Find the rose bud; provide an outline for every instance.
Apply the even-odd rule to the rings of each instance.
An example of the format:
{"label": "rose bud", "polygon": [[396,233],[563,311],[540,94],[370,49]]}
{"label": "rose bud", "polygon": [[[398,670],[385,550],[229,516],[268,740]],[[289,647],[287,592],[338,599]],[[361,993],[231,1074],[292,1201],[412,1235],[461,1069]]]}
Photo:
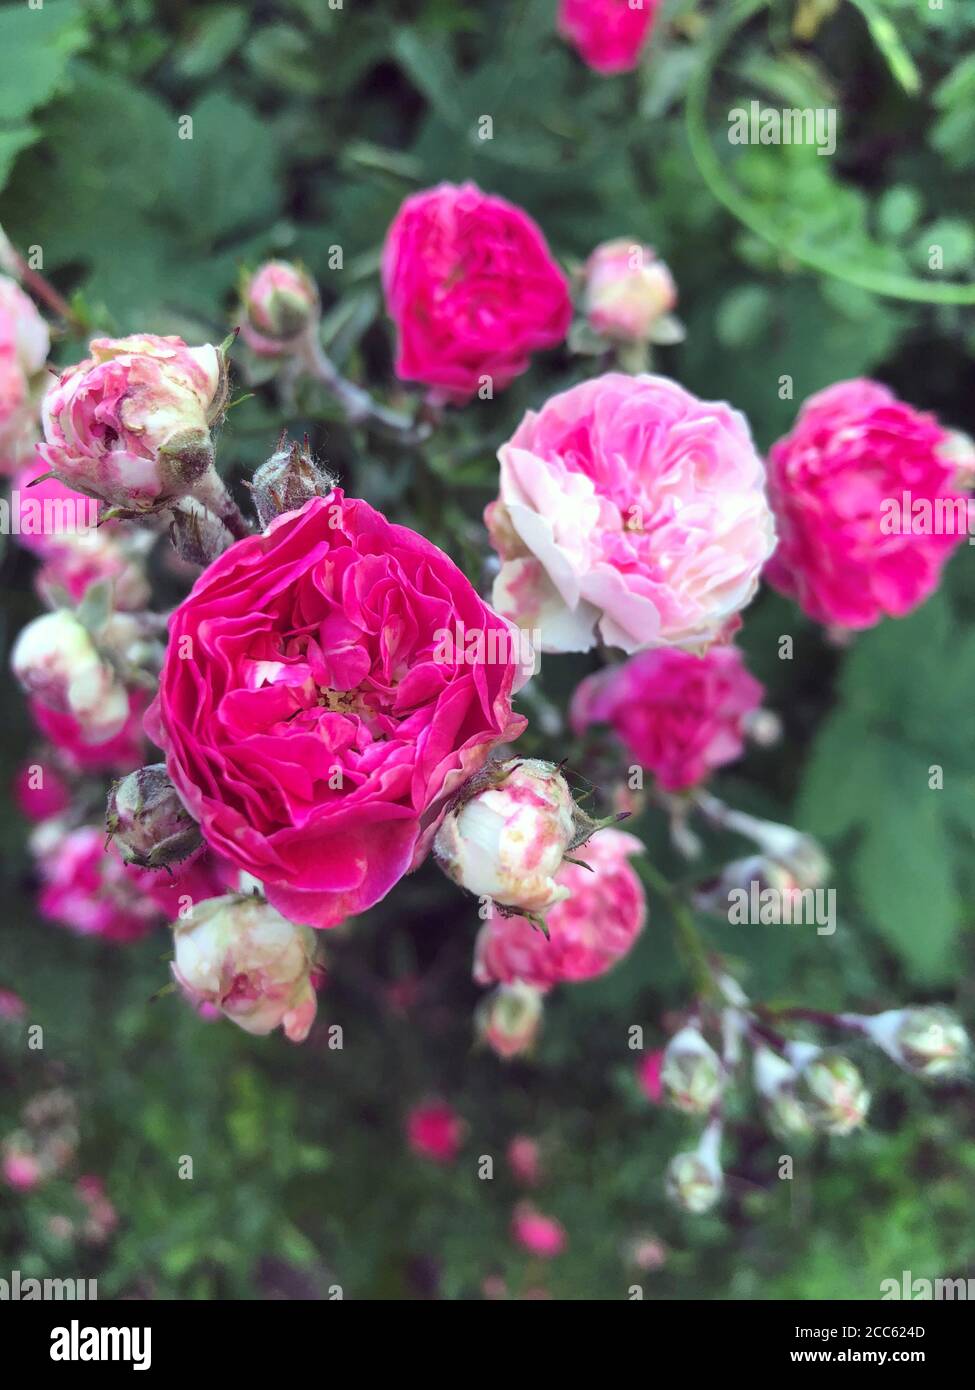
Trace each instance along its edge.
{"label": "rose bud", "polygon": [[[650,247],[622,238],[601,244],[591,254],[585,266],[584,308],[589,324],[597,334],[624,343],[645,343],[654,339],[656,330],[664,326],[677,301],[677,289],[670,271]],[[673,341],[673,333],[668,333],[666,340]]]}
{"label": "rose bud", "polygon": [[164,763],[141,768],[113,784],[108,797],[106,827],[125,863],[149,869],[162,868],[185,859],[202,845],[203,841],[197,824],[185,809],[168,775]]}
{"label": "rose bud", "polygon": [[473,782],[468,793],[447,813],[434,844],[434,857],[447,876],[470,892],[527,915],[541,913],[570,896],[570,889],[554,879],[567,853],[585,842],[599,827],[575,803],[565,777],[556,765],[538,759],[513,759],[492,765]]}
{"label": "rose bud", "polygon": [[665,1176],[665,1192],[670,1201],[686,1212],[696,1215],[703,1214],[712,1208],[721,1196],[724,1185],[724,1176],[720,1161],[720,1126],[712,1122],[706,1129],[696,1150],[679,1153],[670,1161]]}
{"label": "rose bud", "polygon": [[695,1026],[686,1026],[673,1036],[664,1051],[660,1077],[665,1098],[672,1105],[687,1114],[707,1115],[718,1098],[722,1088],[722,1064],[717,1054]]}
{"label": "rose bud", "polygon": [[327,497],[335,485],[333,479],[319,467],[310,454],[306,440],[304,448],[296,442],[289,445],[283,437],[281,447],[255,472],[251,485],[254,503],[262,527],[266,527],[279,514],[299,510],[311,497]]}
{"label": "rose bud", "polygon": [[541,1148],[537,1140],[527,1135],[520,1134],[513,1137],[509,1143],[506,1154],[508,1165],[515,1180],[526,1187],[534,1187],[540,1182],[543,1175]]}
{"label": "rose bud", "polygon": [[796,1092],[798,1073],[791,1063],[768,1047],[760,1044],[754,1051],[753,1071],[754,1083],[773,1131],[784,1137],[811,1132],[812,1127],[809,1117],[799,1100]]}
{"label": "rose bud", "polygon": [[176,980],[195,1007],[209,1003],[250,1034],[265,1035],[280,1025],[291,1042],[301,1042],[307,1037],[316,1014],[317,1004],[311,976],[316,967],[316,937],[313,929],[291,923],[263,899],[231,894],[195,905],[191,917],[174,924],[175,957],[172,969]]}
{"label": "rose bud", "polygon": [[971,1041],[960,1021],[950,1010],[936,1006],[890,1010],[871,1017],[863,1017],[858,1020],[871,1040],[901,1067],[925,1079],[953,1079],[965,1074],[971,1066]]}
{"label": "rose bud", "polygon": [[417,1105],[408,1114],[406,1124],[407,1141],[411,1150],[418,1156],[440,1164],[448,1164],[454,1161],[458,1155],[466,1135],[466,1124],[452,1107],[440,1100],[430,1100]]}
{"label": "rose bud", "polygon": [[65,609],[36,618],[22,630],[15,644],[11,659],[14,675],[26,693],[35,696],[42,704],[55,711],[72,715],[82,729],[87,740],[96,744],[111,739],[124,727],[129,711],[129,700],[112,667],[102,659],[89,633],[75,615]]}
{"label": "rose bud", "polygon": [[90,358],[66,370],[44,399],[43,416],[45,443],[38,446],[38,455],[60,482],[126,513],[143,513],[161,509],[190,492],[210,471],[215,453],[210,428],[222,414],[227,394],[227,373],[224,352],[210,344],[190,349],[179,337],[135,335],[123,339],[93,339]]}
{"label": "rose bud", "polygon": [[241,286],[241,299],[244,316],[241,331],[244,340],[253,351],[263,356],[287,355],[294,352],[310,328],[317,322],[320,307],[318,291],[313,280],[302,267],[283,261],[271,261],[262,265],[255,273],[244,279]]}
{"label": "rose bud", "polygon": [[511,1223],[512,1236],[516,1243],[531,1254],[543,1258],[553,1258],[563,1253],[567,1244],[566,1231],[559,1221],[540,1212],[531,1203],[521,1202],[515,1209]]}
{"label": "rose bud", "polygon": [[479,1006],[476,1016],[476,1023],[479,1035],[501,1059],[507,1060],[531,1051],[540,1031],[543,1009],[543,997],[541,991],[521,982],[508,985],[499,985]]}
{"label": "rose bud", "polygon": [[829,1134],[844,1136],[861,1127],[865,1122],[871,1099],[859,1070],[849,1058],[835,1051],[826,1051],[810,1044],[792,1043],[787,1046],[787,1057],[798,1069],[797,1097],[815,1129]]}

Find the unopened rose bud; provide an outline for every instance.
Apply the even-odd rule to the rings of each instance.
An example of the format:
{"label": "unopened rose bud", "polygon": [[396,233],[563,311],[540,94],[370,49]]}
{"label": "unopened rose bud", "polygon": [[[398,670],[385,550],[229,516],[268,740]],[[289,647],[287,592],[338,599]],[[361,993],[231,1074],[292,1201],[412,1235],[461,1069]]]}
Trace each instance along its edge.
{"label": "unopened rose bud", "polygon": [[35,619],[20,632],[11,659],[13,673],[24,691],[52,710],[70,714],[77,720],[87,742],[100,743],[114,737],[125,725],[129,711],[128,696],[112,668],[100,655],[89,633],[79,620],[69,610],[58,610]]}
{"label": "unopened rose bud", "polygon": [[754,1053],[754,1082],[772,1129],[782,1137],[810,1133],[812,1126],[809,1117],[797,1097],[798,1072],[791,1063],[768,1047],[759,1044]]}
{"label": "unopened rose bud", "polygon": [[297,265],[282,261],[272,261],[264,264],[241,284],[241,299],[245,317],[242,326],[242,336],[253,351],[264,356],[287,355],[297,350],[306,334],[317,322],[319,314],[319,295],[314,282],[305,270]]}
{"label": "unopened rose bud", "polygon": [[569,889],[553,880],[567,853],[587,841],[599,826],[576,805],[566,780],[558,766],[541,760],[516,758],[490,766],[477,778],[475,787],[446,815],[433,847],[436,860],[448,877],[472,893],[527,914],[541,914],[570,895]]}
{"label": "unopened rose bud", "polygon": [[544,1004],[542,992],[521,982],[508,985],[500,985],[479,1005],[476,1022],[479,1035],[501,1059],[507,1060],[530,1051],[537,1040],[541,1025]]}
{"label": "unopened rose bud", "polygon": [[169,778],[164,763],[142,767],[112,785],[108,798],[106,826],[124,862],[144,868],[162,868],[184,860],[204,843],[198,826],[186,810]]}
{"label": "unopened rose bud", "polygon": [[815,1130],[844,1137],[862,1126],[869,1110],[871,1098],[859,1069],[849,1058],[835,1051],[824,1051],[809,1044],[793,1043],[787,1047],[787,1058],[797,1066],[799,1072],[796,1093],[799,1102]]}
{"label": "unopened rose bud", "polygon": [[722,1087],[722,1064],[717,1054],[695,1026],[686,1026],[673,1036],[664,1051],[660,1077],[664,1096],[671,1105],[688,1114],[707,1115],[720,1095]]}
{"label": "unopened rose bud", "polygon": [[593,251],[586,263],[584,309],[591,328],[602,336],[624,343],[643,343],[654,340],[655,330],[677,304],[677,289],[670,271],[650,247],[622,238],[602,244]]}
{"label": "unopened rose bud", "polygon": [[210,429],[222,413],[228,392],[225,353],[210,344],[191,349],[181,338],[137,335],[119,339],[94,339],[90,345],[91,357],[66,371],[44,399],[43,416],[45,440],[37,454],[62,483],[128,514],[155,511],[186,495],[209,474],[215,453]]}
{"label": "unopened rose bud", "polygon": [[283,440],[281,448],[257,469],[251,485],[254,503],[261,525],[265,528],[277,515],[300,509],[312,496],[327,497],[333,489],[335,482],[312,458],[306,442],[304,447],[295,442],[288,446]]}
{"label": "unopened rose bud", "polygon": [[317,940],[313,929],[291,923],[261,898],[229,895],[196,905],[190,918],[174,924],[175,956],[172,973],[195,1007],[210,1004],[250,1034],[265,1035],[280,1025],[291,1042],[303,1042],[310,1030],[318,1007],[311,977],[316,967]]}
{"label": "unopened rose bud", "polygon": [[949,1010],[935,1005],[892,1010],[858,1020],[871,1040],[899,1065],[916,1075],[929,1080],[951,1080],[970,1071],[972,1056],[971,1040],[959,1019]]}
{"label": "unopened rose bud", "polygon": [[683,1210],[694,1215],[704,1214],[716,1204],[723,1192],[724,1176],[720,1161],[720,1128],[712,1123],[705,1131],[696,1150],[679,1153],[670,1161],[665,1176],[665,1192],[670,1201]]}

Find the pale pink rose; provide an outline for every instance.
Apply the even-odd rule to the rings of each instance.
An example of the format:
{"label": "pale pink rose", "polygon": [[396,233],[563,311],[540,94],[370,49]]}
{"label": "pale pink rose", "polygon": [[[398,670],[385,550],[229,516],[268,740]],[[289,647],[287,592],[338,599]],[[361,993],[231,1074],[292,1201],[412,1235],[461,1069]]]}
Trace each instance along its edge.
{"label": "pale pink rose", "polygon": [[674,649],[649,650],[583,680],[573,696],[569,718],[576,733],[595,723],[611,724],[631,759],[652,773],[666,791],[679,791],[705,780],[714,770],[742,756],[748,719],[760,706],[764,691],[762,685],[747,672],[741,652],[734,646],[716,645],[700,656]]}
{"label": "pale pink rose", "polygon": [[540,628],[543,651],[587,651],[599,641],[627,652],[658,646],[701,648],[716,640],[728,622],[754,595],[762,568],[774,545],[773,521],[764,493],[764,470],[743,417],[725,404],[702,402],[666,377],[609,373],[552,397],[538,413],[529,412],[509,442],[500,448],[500,496],[484,516],[503,562],[494,587],[494,607],[526,628]]}
{"label": "pale pink rose", "polygon": [[74,1182],[74,1191],[85,1209],[85,1217],[82,1228],[82,1234],[87,1243],[96,1245],[103,1244],[113,1233],[118,1225],[119,1219],[117,1211],[107,1195],[104,1181],[96,1175],[83,1175]]}
{"label": "pale pink rose", "polygon": [[517,1182],[527,1187],[536,1187],[542,1177],[541,1149],[537,1140],[526,1135],[515,1135],[508,1144],[507,1154],[508,1165]]}
{"label": "pale pink rose", "polygon": [[70,789],[62,776],[49,760],[34,757],[20,767],[15,778],[13,788],[14,799],[21,814],[30,822],[39,822],[60,814],[70,803]]}
{"label": "pale pink rose", "polygon": [[122,339],[93,339],[89,358],[65,371],[43,400],[44,443],[38,447],[38,455],[63,484],[115,507],[147,512],[187,494],[209,472],[214,458],[210,427],[222,412],[226,393],[226,373],[220,352],[212,345],[190,348],[181,338],[136,334]]}
{"label": "pale pink rose", "polygon": [[563,1253],[567,1245],[567,1236],[564,1228],[559,1221],[542,1213],[530,1203],[522,1202],[515,1208],[511,1228],[514,1241],[530,1254],[543,1258],[553,1258]]}
{"label": "pale pink rose", "polygon": [[311,929],[288,921],[262,898],[230,894],[194,906],[189,915],[175,922],[173,975],[194,1006],[208,1004],[219,1009],[224,1016],[252,1035],[265,1035],[280,1026],[290,1042],[304,1042],[316,1017],[317,1004],[312,976],[316,963],[317,938]]}
{"label": "pale pink rose", "polygon": [[[795,599],[806,614],[822,623],[855,630],[872,626],[885,616],[901,617],[926,600],[938,585],[942,565],[968,532],[968,499],[956,484],[956,439],[930,414],[918,412],[878,382],[858,378],[834,385],[806,400],[791,432],[773,446],[769,456],[770,494],[780,534],[780,547],[766,569],[766,578],[779,591]],[[912,519],[912,506],[926,503],[935,523],[917,528]],[[949,527],[937,524],[938,510],[951,512]],[[892,503],[904,531],[891,530]]]}
{"label": "pale pink rose", "polygon": [[466,1125],[454,1109],[442,1101],[431,1100],[415,1106],[408,1114],[406,1124],[407,1139],[410,1149],[418,1156],[440,1164],[451,1164],[458,1156],[466,1134]]}
{"label": "pale pink rose", "polygon": [[95,936],[114,942],[130,942],[141,938],[164,919],[159,908],[145,893],[110,846],[106,851],[104,830],[100,827],[84,826],[65,832],[53,822],[44,822],[36,831],[31,843],[42,883],[37,903],[41,916],[82,935]]}
{"label": "pale pink rose", "polygon": [[599,831],[578,853],[589,869],[570,863],[563,864],[556,879],[571,895],[547,911],[545,922],[549,936],[520,916],[504,917],[495,912],[480,930],[475,947],[474,980],[481,984],[522,982],[544,991],[559,983],[584,981],[606,973],[629,951],[643,927],[647,904],[640,880],[628,862],[628,856],[643,852],[643,844],[633,836],[611,828]]}
{"label": "pale pink rose", "polygon": [[319,298],[317,288],[308,273],[302,267],[283,261],[271,261],[264,264],[244,282],[241,296],[245,317],[241,327],[241,335],[253,351],[263,356],[286,355],[294,351],[319,316]]}
{"label": "pale pink rose", "polygon": [[58,609],[35,618],[20,631],[11,654],[11,667],[18,682],[26,693],[55,712],[71,716],[91,742],[111,740],[124,728],[128,714],[128,696],[115,668],[103,657],[80,619],[69,609]]}
{"label": "pale pink rose", "polygon": [[124,725],[114,737],[100,742],[93,742],[77,719],[70,714],[53,710],[36,699],[29,700],[30,715],[40,731],[56,749],[60,760],[68,770],[75,772],[105,772],[124,773],[145,762],[146,742],[142,725],[148,699],[144,691],[138,690],[128,692],[129,712]]}
{"label": "pale pink rose", "polygon": [[585,310],[587,321],[595,332],[616,341],[636,343],[650,342],[655,327],[677,304],[677,289],[670,271],[650,247],[622,238],[599,245],[591,254],[585,266]]}
{"label": "pale pink rose", "polygon": [[442,634],[456,625],[510,639],[510,628],[483,603],[459,569],[429,541],[337,490],[273,521],[264,534],[234,544],[211,565],[173,616],[158,698],[147,718],[147,729],[166,754],[169,775],[213,850],[260,880],[271,903],[294,921],[327,928],[374,904],[425,857],[451,796],[484,762],[494,744],[517,737],[526,721],[511,712],[511,695],[529,673],[512,660],[486,660],[511,654],[510,640],[486,642],[484,660],[468,661],[464,650],[445,660]]}
{"label": "pale pink rose", "polygon": [[388,232],[383,253],[382,275],[388,313],[398,329],[397,376],[428,385],[438,399],[462,403],[474,395],[488,378],[494,391],[502,389],[528,368],[532,352],[562,343],[573,315],[567,279],[552,257],[540,228],[523,210],[499,197],[485,194],[473,182],[458,186],[444,183],[405,199]]}
{"label": "pale pink rose", "polygon": [[38,391],[37,380],[44,367],[50,345],[48,327],[31,300],[11,278],[0,274],[0,456],[8,464],[7,471],[15,464],[24,442],[25,435],[36,422]]}
{"label": "pale pink rose", "polygon": [[559,0],[558,30],[577,50],[585,63],[596,72],[607,75],[628,71],[637,66],[643,46],[650,32],[660,0]]}
{"label": "pale pink rose", "polygon": [[500,1059],[507,1061],[531,1052],[537,1040],[541,1025],[543,1012],[543,1000],[541,992],[531,986],[518,982],[511,985],[500,985],[483,1000],[477,1011],[476,1022],[479,1036]]}

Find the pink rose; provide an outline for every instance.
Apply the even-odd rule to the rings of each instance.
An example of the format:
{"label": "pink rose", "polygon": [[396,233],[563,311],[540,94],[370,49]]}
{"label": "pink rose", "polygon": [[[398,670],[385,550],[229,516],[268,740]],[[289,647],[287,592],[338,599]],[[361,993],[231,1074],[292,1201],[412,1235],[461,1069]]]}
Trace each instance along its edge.
{"label": "pink rose", "polygon": [[713,770],[738,758],[743,752],[748,717],[758,709],[765,689],[746,670],[741,652],[733,646],[716,645],[700,656],[674,649],[649,650],[583,680],[573,696],[570,714],[573,729],[578,733],[593,722],[611,724],[632,759],[653,773],[663,790],[680,791],[704,780]]}
{"label": "pink rose", "polygon": [[[484,762],[494,744],[520,735],[526,721],[511,712],[511,696],[528,672],[504,658],[517,644],[503,621],[480,598],[451,560],[426,539],[337,490],[275,519],[264,534],[236,543],[213,563],[173,615],[159,695],[147,719],[147,730],[165,751],[169,775],[212,849],[262,882],[270,902],[293,921],[326,928],[378,902],[401,877],[424,859],[450,797]],[[444,657],[444,634],[457,626],[487,634],[481,659],[472,660],[469,646]]]}
{"label": "pink rose", "polygon": [[[875,381],[855,379],[832,386],[804,402],[792,431],[772,447],[769,458],[770,493],[781,536],[779,548],[765,572],[770,584],[796,600],[805,613],[822,623],[855,630],[873,626],[884,616],[902,617],[923,602],[936,589],[943,564],[968,531],[968,501],[955,479],[954,437],[930,414],[917,412]],[[928,525],[915,519],[911,510],[918,502],[932,514]],[[938,512],[948,512],[950,525],[938,525]]]}
{"label": "pink rose", "polygon": [[31,300],[11,278],[0,274],[0,454],[15,463],[23,441],[24,434],[36,420],[36,379],[44,367],[50,346],[48,327]]}
{"label": "pink rose", "polygon": [[591,254],[585,266],[585,309],[588,323],[596,333],[620,342],[641,343],[651,341],[659,322],[672,311],[677,301],[677,289],[670,271],[651,248],[624,238],[600,244]]}
{"label": "pink rose", "polygon": [[599,831],[578,853],[589,868],[566,862],[555,878],[571,895],[551,908],[545,917],[549,939],[527,919],[518,916],[502,917],[496,911],[480,930],[475,947],[474,980],[480,984],[523,982],[543,991],[563,982],[576,982],[602,976],[627,954],[642,929],[646,913],[646,900],[640,880],[628,862],[628,855],[644,851],[642,843],[632,835],[609,828]]}
{"label": "pink rose", "polygon": [[431,386],[437,399],[462,403],[476,393],[488,377],[494,390],[502,389],[528,368],[531,353],[563,341],[573,314],[566,277],[554,261],[540,228],[524,211],[501,198],[482,193],[472,182],[459,186],[444,183],[406,199],[389,228],[383,254],[382,274],[388,312],[398,329],[397,376]]}
{"label": "pink rose", "polygon": [[144,691],[129,691],[129,715],[123,727],[113,738],[100,742],[92,742],[76,718],[69,713],[53,710],[36,699],[29,700],[30,714],[37,727],[57,751],[60,759],[67,768],[75,772],[108,772],[125,773],[144,762],[146,743],[142,727],[147,698]]}
{"label": "pink rose", "polygon": [[523,1202],[516,1207],[512,1220],[512,1235],[516,1243],[532,1255],[543,1258],[553,1258],[563,1253],[567,1244],[566,1232],[561,1223],[539,1211],[531,1203]]}
{"label": "pink rose", "polygon": [[586,64],[599,73],[609,75],[630,70],[638,65],[641,50],[653,23],[660,0],[560,0],[557,20],[559,33],[575,47]]}
{"label": "pink rose", "polygon": [[655,646],[701,647],[716,639],[730,618],[750,601],[775,539],[764,491],[765,474],[743,417],[726,405],[702,402],[666,377],[609,373],[552,397],[538,414],[529,411],[510,441],[500,448],[500,495],[484,516],[503,563],[494,588],[494,606],[526,628],[539,628],[544,651],[586,651],[600,641],[628,652]]}
{"label": "pink rose", "polygon": [[19,768],[13,786],[14,799],[22,815],[29,821],[39,822],[61,813],[70,804],[70,789],[57,770],[46,760],[33,758]]}
{"label": "pink rose", "polygon": [[145,893],[113,849],[106,850],[104,829],[88,825],[64,833],[53,821],[39,826],[32,842],[41,878],[38,906],[42,916],[83,935],[90,935],[117,942],[130,942],[141,938],[163,920],[158,906]]}
{"label": "pink rose", "polygon": [[418,1156],[440,1164],[448,1164],[456,1159],[465,1137],[466,1127],[463,1121],[448,1104],[438,1101],[428,1101],[415,1106],[407,1117],[407,1138],[410,1149]]}
{"label": "pink rose", "polygon": [[210,428],[223,409],[226,392],[226,373],[220,352],[212,344],[190,349],[181,338],[134,334],[122,339],[94,339],[90,345],[91,357],[67,369],[46,396],[43,405],[44,442],[37,454],[62,483],[113,506],[145,512],[183,496],[210,471],[214,455]]}
{"label": "pink rose", "polygon": [[662,1075],[664,1056],[664,1049],[658,1049],[647,1054],[637,1067],[637,1078],[643,1092],[652,1103],[657,1104],[661,1102],[663,1091],[663,1084]]}
{"label": "pink rose", "polygon": [[144,894],[150,899],[167,923],[174,924],[181,919],[185,920],[196,905],[221,897],[239,888],[240,876],[231,866],[207,849],[202,854],[182,863],[175,864],[167,871],[145,869],[126,864],[126,876]]}
{"label": "pink rose", "polygon": [[506,1154],[509,1167],[517,1182],[527,1187],[537,1186],[542,1176],[542,1167],[541,1148],[537,1140],[527,1135],[515,1135],[509,1143]]}

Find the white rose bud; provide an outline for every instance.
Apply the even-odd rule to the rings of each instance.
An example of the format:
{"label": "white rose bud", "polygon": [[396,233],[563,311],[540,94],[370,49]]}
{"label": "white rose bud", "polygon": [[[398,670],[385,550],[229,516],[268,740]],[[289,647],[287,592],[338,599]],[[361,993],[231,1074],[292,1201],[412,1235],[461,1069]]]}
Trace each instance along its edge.
{"label": "white rose bud", "polygon": [[859,1022],[872,1041],[899,1065],[924,1079],[953,1079],[965,1074],[971,1066],[971,1041],[960,1021],[952,1012],[942,1007],[930,1006],[890,1010],[871,1017],[860,1017]]}
{"label": "white rose bud", "polygon": [[798,1072],[791,1063],[768,1047],[760,1044],[754,1051],[753,1070],[755,1088],[761,1097],[772,1129],[783,1137],[811,1132],[812,1124],[797,1095]]}
{"label": "white rose bud", "polygon": [[174,924],[175,957],[172,974],[195,1006],[210,1004],[250,1034],[265,1035],[280,1025],[292,1043],[306,1039],[316,1015],[317,1003],[312,977],[316,969],[317,937],[311,928],[291,923],[261,898],[229,895],[196,905],[190,918]]}
{"label": "white rose bud", "polygon": [[791,1043],[787,1049],[788,1059],[798,1067],[797,1097],[815,1129],[833,1135],[844,1136],[863,1126],[872,1100],[859,1070],[851,1060],[841,1053],[819,1049],[811,1044]]}
{"label": "white rose bud", "polygon": [[717,1054],[696,1027],[688,1026],[678,1031],[671,1039],[664,1052],[660,1077],[665,1097],[673,1106],[687,1114],[707,1115],[718,1098],[722,1088],[722,1064]]}
{"label": "white rose bud", "polygon": [[713,1123],[708,1125],[696,1150],[677,1154],[668,1165],[665,1177],[665,1192],[670,1201],[683,1210],[694,1215],[704,1214],[716,1204],[723,1192],[724,1178],[720,1160],[720,1125]]}
{"label": "white rose bud", "polygon": [[543,992],[519,981],[509,985],[500,985],[480,1004],[476,1016],[476,1024],[479,1036],[503,1061],[530,1052],[537,1040],[541,1025],[544,1005]]}
{"label": "white rose bud", "polygon": [[52,709],[70,714],[77,719],[87,740],[94,743],[103,742],[115,736],[125,724],[129,711],[128,697],[111,666],[102,659],[89,633],[75,615],[66,610],[58,610],[35,619],[22,630],[14,647],[11,660],[14,675],[24,690]]}

